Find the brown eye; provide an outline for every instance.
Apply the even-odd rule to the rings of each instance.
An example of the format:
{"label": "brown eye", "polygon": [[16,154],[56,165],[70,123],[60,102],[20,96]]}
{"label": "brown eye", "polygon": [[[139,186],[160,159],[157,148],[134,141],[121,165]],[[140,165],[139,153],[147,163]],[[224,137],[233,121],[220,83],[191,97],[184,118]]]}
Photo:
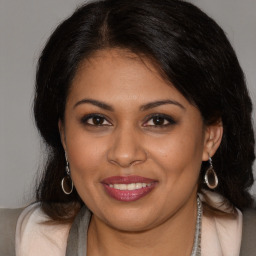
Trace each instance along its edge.
{"label": "brown eye", "polygon": [[82,118],[81,121],[83,124],[93,126],[111,126],[111,124],[105,117],[98,114],[92,114],[88,115]]}
{"label": "brown eye", "polygon": [[156,125],[164,125],[166,120],[165,119],[165,118],[158,116],[154,117],[152,119],[153,124]]}
{"label": "brown eye", "polygon": [[93,119],[91,121],[93,125],[102,125],[104,122],[104,118],[99,116],[96,116],[90,119]]}
{"label": "brown eye", "polygon": [[151,115],[149,119],[142,125],[145,127],[157,127],[162,128],[160,127],[165,127],[176,124],[176,123],[173,119],[173,118],[167,115],[163,114],[153,114],[155,115]]}

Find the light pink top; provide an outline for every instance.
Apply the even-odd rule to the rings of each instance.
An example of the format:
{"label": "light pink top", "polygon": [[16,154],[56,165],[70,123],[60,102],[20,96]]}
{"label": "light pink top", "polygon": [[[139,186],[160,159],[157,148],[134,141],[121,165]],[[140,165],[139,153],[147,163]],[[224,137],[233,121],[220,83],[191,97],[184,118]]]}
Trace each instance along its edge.
{"label": "light pink top", "polygon": [[[47,255],[56,256],[65,256],[67,240],[70,227],[68,224],[62,225],[45,225],[39,224],[48,219],[47,218],[40,208],[38,203],[28,207],[23,211],[18,220],[16,235],[16,250],[17,256],[43,256]],[[203,216],[202,221],[202,239],[201,244],[202,252],[202,256],[239,256],[242,232],[242,213],[238,210],[238,214],[236,219],[231,220],[220,218]],[[216,194],[210,192],[210,196],[218,201],[220,197]]]}

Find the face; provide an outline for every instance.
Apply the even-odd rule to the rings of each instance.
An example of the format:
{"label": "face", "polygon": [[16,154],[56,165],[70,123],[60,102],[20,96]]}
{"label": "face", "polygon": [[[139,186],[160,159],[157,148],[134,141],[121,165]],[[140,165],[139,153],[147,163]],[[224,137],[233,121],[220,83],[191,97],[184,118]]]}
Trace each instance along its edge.
{"label": "face", "polygon": [[72,178],[77,191],[84,202],[100,221],[120,230],[146,230],[157,226],[169,219],[179,210],[195,201],[197,188],[197,182],[202,160],[207,160],[208,130],[204,126],[200,112],[183,97],[173,86],[162,79],[148,60],[143,60],[129,52],[118,50],[102,50],[93,55],[90,59],[83,62],[72,84],[67,100],[65,115],[65,122],[59,124],[63,145],[67,153]]}

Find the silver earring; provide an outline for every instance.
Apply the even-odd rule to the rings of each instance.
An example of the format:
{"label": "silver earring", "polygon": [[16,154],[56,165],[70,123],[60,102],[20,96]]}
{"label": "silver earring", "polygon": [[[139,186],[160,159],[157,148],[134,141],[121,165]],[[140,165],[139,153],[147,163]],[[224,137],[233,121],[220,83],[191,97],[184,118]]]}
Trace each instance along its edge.
{"label": "silver earring", "polygon": [[210,165],[205,174],[204,178],[206,185],[207,183],[208,188],[213,189],[215,189],[218,185],[218,178],[216,172],[214,171],[211,157],[209,157],[209,163]]}
{"label": "silver earring", "polygon": [[62,179],[61,184],[62,189],[65,194],[68,195],[72,193],[73,191],[73,182],[70,176],[69,161],[68,163],[67,157],[65,152],[66,162],[66,173],[67,175]]}

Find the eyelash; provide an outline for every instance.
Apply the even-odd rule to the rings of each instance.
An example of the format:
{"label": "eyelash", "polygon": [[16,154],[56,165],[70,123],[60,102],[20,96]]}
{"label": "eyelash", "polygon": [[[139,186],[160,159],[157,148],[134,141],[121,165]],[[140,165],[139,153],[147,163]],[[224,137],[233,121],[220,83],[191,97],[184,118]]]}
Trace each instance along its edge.
{"label": "eyelash", "polygon": [[[95,114],[90,114],[85,116],[81,119],[81,123],[89,126],[101,127],[102,126],[111,126],[112,124],[108,121],[104,115],[93,113]],[[106,121],[111,124],[109,124],[105,125],[107,124],[102,124],[98,125],[94,124],[90,124],[88,121],[91,119],[93,119],[94,118],[99,118],[103,120],[104,122]]]}
{"label": "eyelash", "polygon": [[[159,128],[163,128],[176,124],[176,122],[171,116],[163,114],[151,114],[146,120],[143,124],[144,127],[150,127]],[[150,125],[144,125],[147,123],[151,120],[153,121],[153,118],[160,118],[164,120],[161,120],[165,122],[167,121],[168,123],[157,125],[156,124]]]}
{"label": "eyelash", "polygon": [[[151,115],[147,117],[145,122],[143,122],[143,127],[165,128],[166,127],[176,124],[176,122],[173,118],[168,115],[162,114],[151,114]],[[111,122],[103,115],[95,113],[94,114],[90,114],[85,116],[81,119],[81,123],[88,126],[100,127],[105,126],[112,126]],[[164,123],[162,124],[156,125],[158,124],[148,125],[144,125],[147,124],[151,119],[153,122],[153,118],[161,118]],[[100,118],[101,121],[103,121],[103,123],[98,125],[96,124],[89,123],[88,121],[94,118]],[[104,124],[107,120],[108,124]],[[167,121],[168,123],[165,122]]]}

